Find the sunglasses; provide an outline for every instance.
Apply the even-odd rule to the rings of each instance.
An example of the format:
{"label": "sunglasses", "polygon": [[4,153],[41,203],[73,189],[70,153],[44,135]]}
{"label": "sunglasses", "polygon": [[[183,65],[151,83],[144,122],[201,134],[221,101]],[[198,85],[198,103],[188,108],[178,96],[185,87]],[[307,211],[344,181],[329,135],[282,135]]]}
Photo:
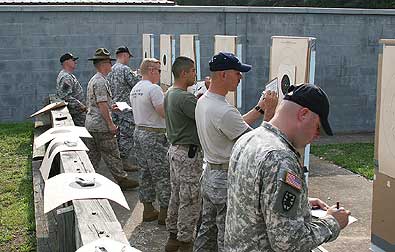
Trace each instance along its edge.
{"label": "sunglasses", "polygon": [[150,69],[153,69],[158,71],[160,75],[161,72],[161,69],[160,68],[150,67]]}

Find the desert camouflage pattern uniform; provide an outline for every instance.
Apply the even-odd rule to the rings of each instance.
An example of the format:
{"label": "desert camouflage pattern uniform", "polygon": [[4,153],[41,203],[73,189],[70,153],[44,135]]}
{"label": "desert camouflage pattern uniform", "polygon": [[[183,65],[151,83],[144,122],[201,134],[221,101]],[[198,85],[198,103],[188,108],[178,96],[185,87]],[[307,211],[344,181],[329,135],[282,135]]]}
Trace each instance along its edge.
{"label": "desert camouflage pattern uniform", "polygon": [[76,77],[72,74],[67,72],[63,69],[59,73],[57,77],[56,93],[57,97],[67,102],[68,102],[68,109],[71,115],[76,126],[84,126],[85,122],[86,113],[80,111],[84,106],[85,101],[82,87]]}
{"label": "desert camouflage pattern uniform", "polygon": [[[88,155],[96,171],[97,170],[101,157],[102,157],[107,167],[117,181],[127,178],[127,174],[123,169],[122,162],[120,158],[120,155],[116,138],[109,130],[107,124],[102,116],[97,104],[99,102],[107,102],[109,108],[111,108],[112,100],[112,93],[108,86],[108,82],[105,77],[105,76],[100,73],[96,73],[89,81],[87,89],[87,102],[88,112],[86,118],[85,126],[94,138],[87,138],[86,144],[89,149]],[[111,109],[109,114],[111,115]]]}
{"label": "desert camouflage pattern uniform", "polygon": [[299,162],[299,154],[283,133],[268,123],[264,123],[262,126],[243,136],[237,141],[233,149],[229,167],[228,206],[226,221],[225,240],[225,251],[234,252],[252,252],[305,251],[310,251],[323,243],[335,240],[340,232],[340,226],[333,216],[329,216],[319,219],[311,217],[311,207],[308,201],[308,191],[303,174],[303,169]]}

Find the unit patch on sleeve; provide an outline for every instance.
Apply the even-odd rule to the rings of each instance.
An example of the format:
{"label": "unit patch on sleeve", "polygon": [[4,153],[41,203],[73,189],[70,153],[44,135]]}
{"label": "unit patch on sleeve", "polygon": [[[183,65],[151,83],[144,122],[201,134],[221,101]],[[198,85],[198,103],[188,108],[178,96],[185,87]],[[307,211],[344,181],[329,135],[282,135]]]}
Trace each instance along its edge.
{"label": "unit patch on sleeve", "polygon": [[283,210],[287,212],[288,211],[292,208],[295,202],[296,196],[292,193],[288,191],[286,191],[283,196],[282,203]]}

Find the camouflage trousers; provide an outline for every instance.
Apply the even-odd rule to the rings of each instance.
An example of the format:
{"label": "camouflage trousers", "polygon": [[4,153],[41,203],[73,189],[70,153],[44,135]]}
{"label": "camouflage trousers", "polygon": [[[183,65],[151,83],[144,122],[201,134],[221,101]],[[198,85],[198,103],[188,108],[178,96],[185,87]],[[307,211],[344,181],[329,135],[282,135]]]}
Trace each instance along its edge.
{"label": "camouflage trousers", "polygon": [[216,170],[206,167],[203,172],[201,183],[202,207],[202,216],[201,225],[198,231],[198,234],[194,244],[194,252],[204,252],[208,251],[213,252],[224,252],[224,242],[225,222],[227,206],[227,178],[228,174],[227,170]]}
{"label": "camouflage trousers", "polygon": [[158,200],[160,207],[167,208],[170,200],[170,183],[169,164],[167,156],[167,153],[169,145],[166,137],[164,133],[158,133],[140,129],[136,127],[134,133],[135,146],[134,147],[136,151],[137,163],[140,169],[139,172],[139,200],[144,203],[154,202],[156,199],[156,195],[158,195]]}
{"label": "camouflage trousers", "polygon": [[85,114],[85,112],[71,111],[70,112],[71,115],[75,126],[85,127],[86,112]]}
{"label": "camouflage trousers", "polygon": [[123,118],[115,113],[113,115],[113,121],[119,128],[119,132],[117,138],[120,153],[120,157],[123,159],[128,159],[131,164],[137,164],[137,160],[135,151],[133,148],[134,144],[134,140],[133,136],[135,127],[135,125],[131,120],[127,118]]}
{"label": "camouflage trousers", "polygon": [[127,178],[127,173],[123,169],[122,161],[121,161],[117,143],[116,139],[112,133],[106,132],[89,132],[94,138],[85,138],[84,140],[89,150],[88,155],[95,170],[97,170],[101,159],[102,158],[116,181]]}
{"label": "camouflage trousers", "polygon": [[193,240],[196,224],[199,217],[201,207],[200,192],[200,184],[199,182],[202,171],[203,158],[200,149],[196,152],[194,157],[190,158],[188,156],[189,145],[171,145],[169,149],[170,174],[171,190],[171,195],[166,223],[168,232],[177,234],[177,240],[185,242],[189,242]]}

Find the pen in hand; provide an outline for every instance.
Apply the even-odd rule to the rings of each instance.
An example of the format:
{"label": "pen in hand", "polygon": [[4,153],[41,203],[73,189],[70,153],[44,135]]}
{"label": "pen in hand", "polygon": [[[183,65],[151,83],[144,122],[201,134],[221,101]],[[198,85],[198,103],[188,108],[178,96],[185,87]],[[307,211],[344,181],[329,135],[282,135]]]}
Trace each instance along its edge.
{"label": "pen in hand", "polygon": [[338,210],[340,206],[339,202],[336,202],[336,207]]}

